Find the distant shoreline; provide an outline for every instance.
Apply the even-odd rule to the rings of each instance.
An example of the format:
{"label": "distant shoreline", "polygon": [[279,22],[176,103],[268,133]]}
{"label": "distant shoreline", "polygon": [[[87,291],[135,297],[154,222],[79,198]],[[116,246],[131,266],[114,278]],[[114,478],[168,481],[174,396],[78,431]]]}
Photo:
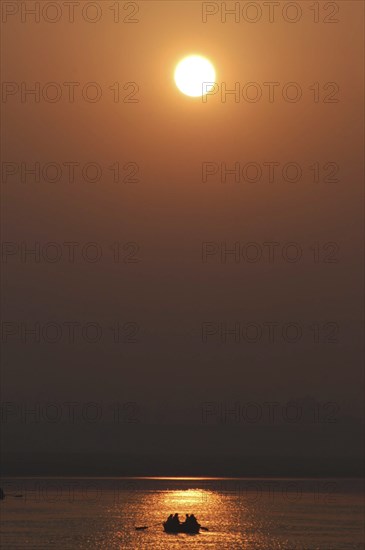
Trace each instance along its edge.
{"label": "distant shoreline", "polygon": [[12,479],[80,479],[78,480],[86,479],[115,480],[168,481],[235,481],[240,480],[244,481],[253,480],[259,480],[268,479],[280,481],[293,480],[315,480],[319,479],[324,480],[365,480],[365,476],[272,476],[268,475],[256,476],[215,477],[191,476],[114,476],[102,476],[98,475],[90,476],[67,475],[57,476],[36,474],[38,475],[0,475],[1,480]]}

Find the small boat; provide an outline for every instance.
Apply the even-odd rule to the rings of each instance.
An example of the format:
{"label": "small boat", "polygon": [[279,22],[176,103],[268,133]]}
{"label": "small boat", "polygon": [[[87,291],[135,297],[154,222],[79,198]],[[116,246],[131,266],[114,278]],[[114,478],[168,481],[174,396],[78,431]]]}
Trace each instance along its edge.
{"label": "small boat", "polygon": [[168,522],[164,522],[163,525],[164,531],[167,533],[172,533],[176,534],[179,533],[194,534],[198,534],[201,528],[200,524],[192,525],[187,525],[183,523],[177,526],[173,525],[173,526],[168,524]]}

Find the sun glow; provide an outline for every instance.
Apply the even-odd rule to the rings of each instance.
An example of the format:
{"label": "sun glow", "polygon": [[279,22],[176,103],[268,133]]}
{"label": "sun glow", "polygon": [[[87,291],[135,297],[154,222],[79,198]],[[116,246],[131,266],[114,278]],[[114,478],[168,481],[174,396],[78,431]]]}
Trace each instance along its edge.
{"label": "sun glow", "polygon": [[165,506],[170,509],[175,509],[182,512],[186,509],[187,511],[194,510],[199,507],[207,503],[210,498],[212,498],[213,493],[210,491],[202,489],[183,489],[181,490],[177,490],[169,491],[165,493],[164,502]]}
{"label": "sun glow", "polygon": [[176,85],[182,93],[191,97],[197,97],[202,96],[209,92],[213,87],[216,79],[216,75],[214,67],[210,61],[202,56],[194,55],[187,57],[180,61],[176,67],[174,77]]}

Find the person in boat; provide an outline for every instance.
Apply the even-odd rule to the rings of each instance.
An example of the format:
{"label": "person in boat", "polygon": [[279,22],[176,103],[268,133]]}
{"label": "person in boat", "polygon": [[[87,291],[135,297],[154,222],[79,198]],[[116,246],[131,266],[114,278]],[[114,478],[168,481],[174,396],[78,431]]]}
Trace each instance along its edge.
{"label": "person in boat", "polygon": [[181,524],[179,518],[178,513],[175,513],[173,516],[172,521],[172,525],[175,527],[179,527]]}
{"label": "person in boat", "polygon": [[172,527],[174,525],[173,514],[170,514],[167,519],[166,522],[167,526]]}
{"label": "person in boat", "polygon": [[187,515],[186,523],[189,527],[193,527],[194,528],[199,527],[200,529],[200,525],[197,520],[194,514],[190,514],[192,515]]}
{"label": "person in boat", "polygon": [[175,515],[170,514],[166,522],[167,526],[172,529],[176,529],[180,527],[181,524],[177,513],[173,514]]}

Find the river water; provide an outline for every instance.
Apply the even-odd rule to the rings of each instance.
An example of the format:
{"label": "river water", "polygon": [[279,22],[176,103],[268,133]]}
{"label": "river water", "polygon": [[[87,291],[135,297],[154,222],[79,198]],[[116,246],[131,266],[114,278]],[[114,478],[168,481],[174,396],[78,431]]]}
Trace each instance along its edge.
{"label": "river water", "polygon": [[[364,548],[364,530],[362,485],[360,480],[338,479],[276,479],[140,478],[26,478],[20,479],[2,479],[2,486],[8,496],[0,502],[1,522],[1,549],[82,549],[173,550],[177,549],[256,550],[359,550]],[[171,513],[176,513],[183,519],[186,513],[194,513],[201,524],[209,529],[197,535],[169,535],[164,533],[161,523]],[[136,531],[135,526],[149,526],[144,531]]]}

